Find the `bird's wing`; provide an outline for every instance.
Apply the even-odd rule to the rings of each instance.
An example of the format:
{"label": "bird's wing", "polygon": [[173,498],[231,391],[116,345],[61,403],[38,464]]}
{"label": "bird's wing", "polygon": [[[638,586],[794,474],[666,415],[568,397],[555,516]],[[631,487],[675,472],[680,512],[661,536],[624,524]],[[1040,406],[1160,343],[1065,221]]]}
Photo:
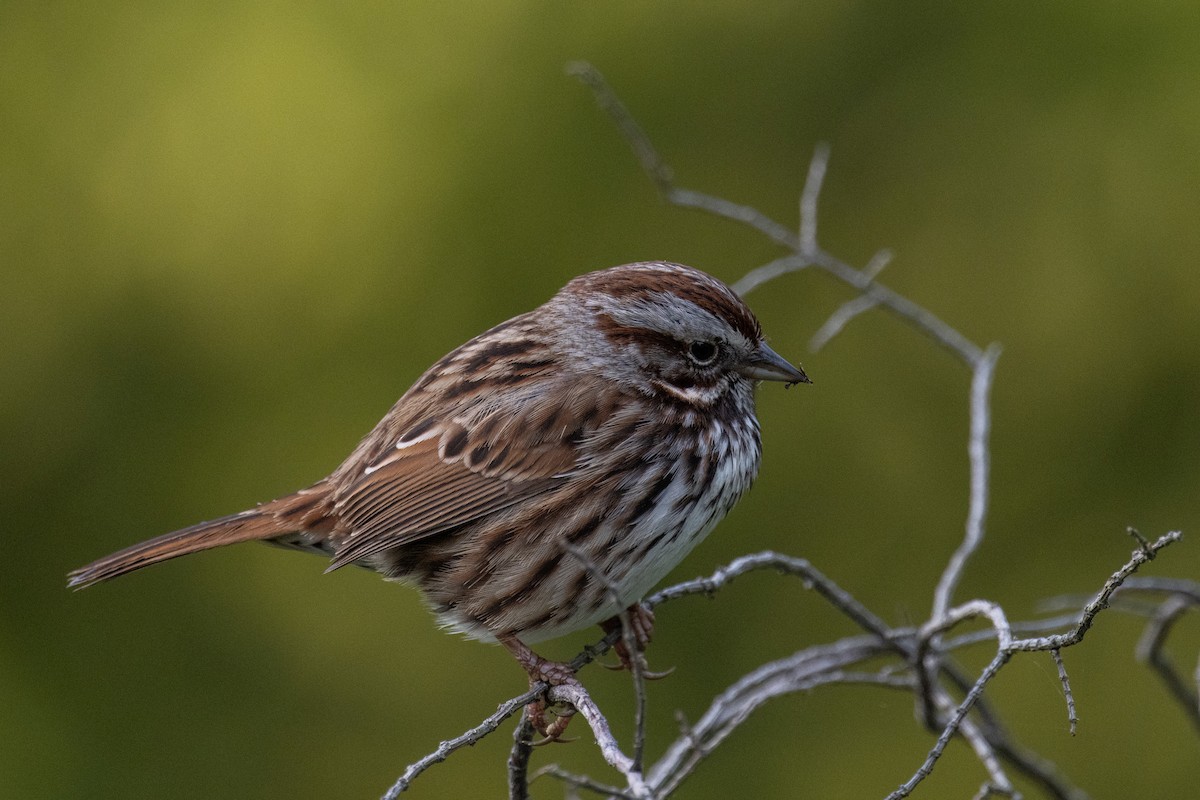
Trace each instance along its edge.
{"label": "bird's wing", "polygon": [[572,392],[565,397],[555,392],[527,399],[514,414],[509,403],[489,403],[487,407],[446,420],[427,418],[407,427],[384,449],[356,470],[356,474],[344,476],[335,505],[340,531],[331,570],[387,549],[400,546],[491,515],[562,485],[576,473],[588,433],[603,421],[593,394]]}

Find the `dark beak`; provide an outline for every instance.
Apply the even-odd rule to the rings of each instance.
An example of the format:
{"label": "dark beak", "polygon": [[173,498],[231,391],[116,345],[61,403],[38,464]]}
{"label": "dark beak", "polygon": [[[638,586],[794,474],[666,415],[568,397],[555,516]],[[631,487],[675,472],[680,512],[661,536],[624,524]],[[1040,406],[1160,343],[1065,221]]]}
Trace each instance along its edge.
{"label": "dark beak", "polygon": [[784,382],[789,386],[800,383],[812,383],[802,369],[795,367],[776,353],[765,343],[760,343],[755,353],[742,364],[738,370],[743,376],[756,380],[780,381]]}

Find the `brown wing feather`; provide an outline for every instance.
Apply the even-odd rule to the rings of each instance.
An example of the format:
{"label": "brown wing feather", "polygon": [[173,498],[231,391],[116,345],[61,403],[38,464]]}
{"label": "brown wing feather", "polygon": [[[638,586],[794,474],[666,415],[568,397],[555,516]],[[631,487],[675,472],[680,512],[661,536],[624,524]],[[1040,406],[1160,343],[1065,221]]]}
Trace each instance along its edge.
{"label": "brown wing feather", "polygon": [[[502,414],[492,402],[487,408],[432,427],[424,424],[421,436],[399,448],[394,444],[358,470],[357,476],[345,475],[338,494],[336,509],[340,531],[331,570],[377,553],[475,521],[542,494],[561,484],[577,465],[588,430],[601,420],[586,392],[564,403],[558,393],[546,393],[529,399],[521,414]],[[403,430],[393,441],[403,441]],[[588,407],[581,415],[579,406]]]}

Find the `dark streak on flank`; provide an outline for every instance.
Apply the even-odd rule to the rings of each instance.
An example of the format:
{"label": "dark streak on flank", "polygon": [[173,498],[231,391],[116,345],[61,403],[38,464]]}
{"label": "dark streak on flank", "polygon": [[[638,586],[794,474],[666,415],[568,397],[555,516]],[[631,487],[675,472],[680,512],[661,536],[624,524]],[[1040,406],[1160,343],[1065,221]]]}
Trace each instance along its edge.
{"label": "dark streak on flank", "polygon": [[589,518],[585,523],[566,535],[567,541],[573,544],[593,533],[602,523],[604,519],[602,515],[598,514]]}
{"label": "dark streak on flank", "polygon": [[669,470],[659,478],[648,492],[639,501],[628,518],[624,521],[626,526],[633,526],[657,504],[659,498],[674,481],[675,474],[673,470]]}
{"label": "dark streak on flank", "polygon": [[482,562],[486,564],[492,561],[496,554],[501,550],[506,548],[514,542],[518,531],[516,527],[507,527],[498,534],[490,537],[485,546],[486,547]]}
{"label": "dark streak on flank", "polygon": [[500,612],[507,606],[527,596],[537,589],[558,566],[564,554],[559,552],[543,562],[520,589],[498,598],[479,614],[485,618],[491,618]]}
{"label": "dark streak on flank", "polygon": [[663,530],[658,533],[645,542],[638,548],[636,556],[639,560],[643,558],[657,546],[667,534],[667,530]]}
{"label": "dark streak on flank", "polygon": [[531,620],[527,620],[522,623],[522,628],[527,629],[535,629],[539,628],[553,620],[558,612],[558,608],[552,608]]}

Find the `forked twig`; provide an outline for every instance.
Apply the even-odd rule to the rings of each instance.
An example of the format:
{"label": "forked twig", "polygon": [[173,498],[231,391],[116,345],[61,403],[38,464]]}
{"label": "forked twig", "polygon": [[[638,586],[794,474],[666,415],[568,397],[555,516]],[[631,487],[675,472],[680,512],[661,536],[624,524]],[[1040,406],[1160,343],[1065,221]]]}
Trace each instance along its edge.
{"label": "forked twig", "polygon": [[814,152],[802,197],[801,210],[805,220],[801,225],[802,235],[753,208],[700,192],[679,187],[674,182],[673,174],[641,127],[595,67],[585,62],[573,62],[567,66],[567,72],[585,83],[631,147],[642,169],[652,180],[665,200],[674,205],[701,210],[751,227],[796,254],[749,273],[732,287],[742,295],[783,274],[814,266],[873,299],[930,337],[965,363],[971,366],[982,357],[982,349],[932,313],[875,281],[873,273],[857,269],[823,251],[816,243],[816,205],[827,166],[829,151],[827,146],[819,145]]}
{"label": "forked twig", "polygon": [[[998,607],[993,604],[976,605],[981,601],[974,601],[948,613],[945,619],[957,622],[974,616],[985,615],[991,620],[999,638],[998,651],[954,712],[925,761],[915,774],[898,789],[888,796],[887,800],[898,800],[909,795],[916,786],[927,777],[987,685],[1015,653],[1022,652],[1061,650],[1081,642],[1101,611],[1107,608],[1113,594],[1141,565],[1154,558],[1158,551],[1181,539],[1179,531],[1172,531],[1135,551],[1128,562],[1112,574],[1092,600],[1085,606],[1073,628],[1061,634],[1013,640],[1011,630]],[[939,625],[940,630],[930,632],[935,633],[947,630]]]}

